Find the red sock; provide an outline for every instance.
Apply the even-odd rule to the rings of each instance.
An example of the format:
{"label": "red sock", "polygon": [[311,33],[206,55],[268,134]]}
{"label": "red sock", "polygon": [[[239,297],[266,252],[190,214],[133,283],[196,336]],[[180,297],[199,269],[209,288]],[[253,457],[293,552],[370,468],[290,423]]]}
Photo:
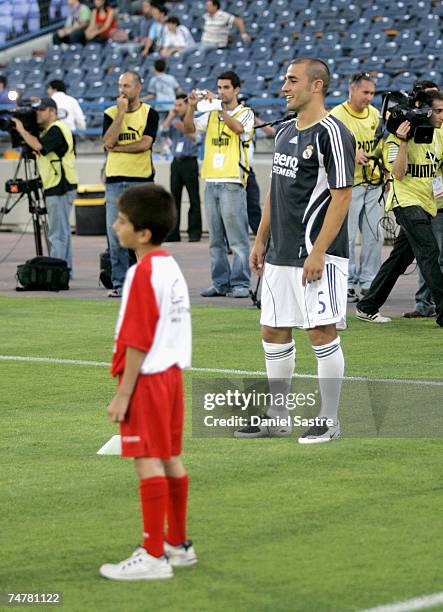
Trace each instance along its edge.
{"label": "red sock", "polygon": [[144,547],[151,556],[159,557],[164,554],[164,527],[168,501],[168,483],[166,477],[162,476],[140,479],[140,493],[142,509],[144,536]]}
{"label": "red sock", "polygon": [[174,546],[182,544],[186,539],[186,524],[187,502],[189,483],[189,477],[187,475],[178,478],[170,477],[167,478],[169,486],[169,497],[167,514],[168,524],[167,539],[168,543]]}

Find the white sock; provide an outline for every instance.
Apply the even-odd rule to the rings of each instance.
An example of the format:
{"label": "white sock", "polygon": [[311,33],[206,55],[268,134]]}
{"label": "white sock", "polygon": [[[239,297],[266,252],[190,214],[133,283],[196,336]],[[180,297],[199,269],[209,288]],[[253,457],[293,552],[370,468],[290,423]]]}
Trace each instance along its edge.
{"label": "white sock", "polygon": [[338,411],[341,388],[344,371],[344,359],[339,337],[325,345],[312,347],[316,355],[318,364],[318,374],[321,399],[321,410],[319,416],[331,419],[336,423],[338,419]]}
{"label": "white sock", "polygon": [[[295,366],[295,361],[296,351],[293,339],[291,342],[283,344],[276,344],[262,341],[265,354],[266,368],[269,385],[269,390],[274,398],[285,398],[290,389]],[[286,400],[283,402],[274,403],[265,413],[269,416],[287,418],[289,414],[286,404]]]}

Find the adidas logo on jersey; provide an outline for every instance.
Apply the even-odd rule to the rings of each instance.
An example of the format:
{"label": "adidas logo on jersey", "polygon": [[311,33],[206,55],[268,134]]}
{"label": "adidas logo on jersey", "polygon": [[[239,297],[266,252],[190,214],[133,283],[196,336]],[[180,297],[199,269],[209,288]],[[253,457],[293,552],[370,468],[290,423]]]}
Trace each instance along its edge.
{"label": "adidas logo on jersey", "polygon": [[285,176],[291,178],[296,178],[298,167],[298,158],[294,156],[284,154],[280,154],[275,151],[273,162],[273,173]]}

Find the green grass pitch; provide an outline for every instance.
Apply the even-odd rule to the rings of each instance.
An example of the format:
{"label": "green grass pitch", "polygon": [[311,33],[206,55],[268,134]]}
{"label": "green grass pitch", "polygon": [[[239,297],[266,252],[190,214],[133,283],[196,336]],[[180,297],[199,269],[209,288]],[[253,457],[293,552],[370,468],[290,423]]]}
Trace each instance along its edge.
{"label": "green grass pitch", "polygon": [[[96,456],[96,451],[117,429],[107,419],[105,408],[114,391],[114,383],[105,367],[0,360],[2,445],[0,450],[1,466],[2,565],[0,591],[64,591],[64,610],[93,611],[260,611],[303,612],[350,611],[442,591],[441,554],[443,543],[441,515],[442,500],[441,439],[344,438],[332,444],[304,448],[291,439],[269,440],[193,439],[190,425],[191,379],[204,373],[185,373],[188,409],[184,458],[191,477],[189,528],[200,561],[197,567],[177,570],[172,581],[117,584],[101,579],[97,568],[104,562],[117,562],[129,555],[141,536],[141,522],[137,483],[130,460]],[[25,356],[110,362],[116,302],[25,298],[0,298],[1,355]],[[349,329],[341,334],[348,376],[441,379],[441,332],[432,321],[397,320],[390,326],[377,326],[351,320]],[[193,307],[194,367],[264,370],[257,311],[249,308]],[[296,332],[297,372],[315,374],[315,359],[304,332]]]}

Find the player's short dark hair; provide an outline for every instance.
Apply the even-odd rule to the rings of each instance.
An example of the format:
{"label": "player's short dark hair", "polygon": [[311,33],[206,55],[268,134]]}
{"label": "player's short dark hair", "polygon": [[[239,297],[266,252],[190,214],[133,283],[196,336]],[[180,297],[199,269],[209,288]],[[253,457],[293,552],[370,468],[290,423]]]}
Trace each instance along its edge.
{"label": "player's short dark hair", "polygon": [[217,9],[220,9],[221,4],[219,0],[210,0],[213,5],[217,7]]}
{"label": "player's short dark hair", "polygon": [[0,83],[3,84],[4,87],[6,87],[7,83],[7,77],[4,75],[0,75]]}
{"label": "player's short dark hair", "polygon": [[240,88],[241,84],[241,81],[239,76],[233,71],[225,71],[217,77],[217,81],[220,80],[229,80],[234,88]]}
{"label": "player's short dark hair", "polygon": [[175,99],[178,100],[182,99],[186,101],[187,101],[187,95],[184,93],[178,93],[177,95],[176,93]]}
{"label": "player's short dark hair", "polygon": [[321,60],[317,58],[312,58],[298,57],[290,62],[289,66],[293,65],[302,64],[306,64],[308,76],[311,83],[316,80],[322,80],[323,82],[322,92],[323,96],[326,96],[329,85],[330,79],[330,73],[329,68],[326,63]]}
{"label": "player's short dark hair", "polygon": [[178,17],[174,16],[171,16],[167,18],[166,23],[172,23],[178,25],[176,26],[180,26],[180,21]]}
{"label": "player's short dark hair", "polygon": [[157,245],[161,244],[176,224],[177,214],[173,197],[163,186],[152,183],[149,183],[130,187],[123,191],[118,201],[118,209],[127,216],[136,231],[141,231],[148,228],[152,234],[151,243]]}
{"label": "player's short dark hair", "polygon": [[165,60],[161,59],[158,59],[154,61],[154,67],[156,71],[161,72],[165,72],[166,68],[166,64]]}
{"label": "player's short dark hair", "polygon": [[49,82],[48,86],[60,92],[66,92],[66,87],[65,82],[59,79],[54,79],[50,81]]}

